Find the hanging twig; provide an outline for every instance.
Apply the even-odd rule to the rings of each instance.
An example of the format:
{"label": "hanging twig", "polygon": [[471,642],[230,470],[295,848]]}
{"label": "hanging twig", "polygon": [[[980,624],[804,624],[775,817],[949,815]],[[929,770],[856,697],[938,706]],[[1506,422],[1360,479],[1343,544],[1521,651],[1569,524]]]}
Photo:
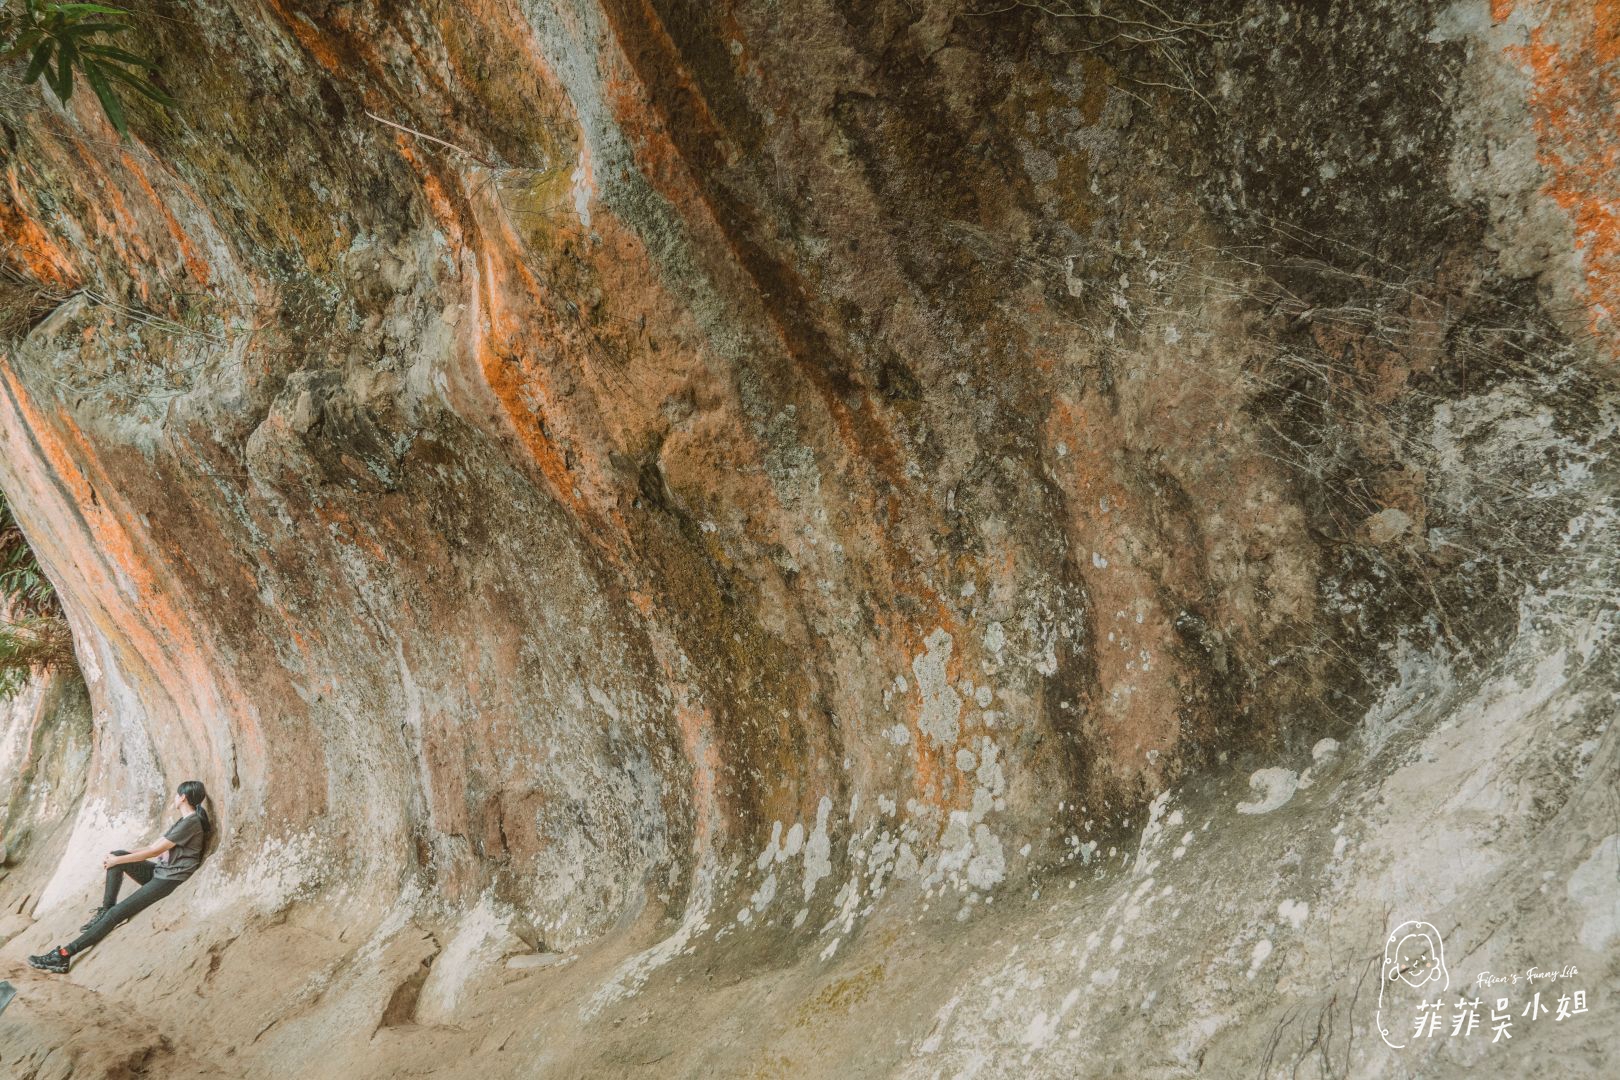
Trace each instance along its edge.
{"label": "hanging twig", "polygon": [[460,153],[486,168],[495,169],[500,168],[471,151],[448,141],[377,115],[367,110],[366,115],[377,122]]}

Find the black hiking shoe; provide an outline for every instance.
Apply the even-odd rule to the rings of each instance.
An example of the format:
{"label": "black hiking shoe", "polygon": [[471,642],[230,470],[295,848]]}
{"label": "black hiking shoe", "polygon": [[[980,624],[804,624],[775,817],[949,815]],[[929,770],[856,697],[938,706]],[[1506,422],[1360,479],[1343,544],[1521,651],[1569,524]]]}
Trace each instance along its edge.
{"label": "black hiking shoe", "polygon": [[32,968],[53,973],[64,974],[68,973],[70,964],[69,957],[63,955],[59,948],[54,948],[42,954],[29,956],[28,962]]}
{"label": "black hiking shoe", "polygon": [[80,933],[87,932],[110,908],[104,906],[96,908],[89,921],[80,927]]}

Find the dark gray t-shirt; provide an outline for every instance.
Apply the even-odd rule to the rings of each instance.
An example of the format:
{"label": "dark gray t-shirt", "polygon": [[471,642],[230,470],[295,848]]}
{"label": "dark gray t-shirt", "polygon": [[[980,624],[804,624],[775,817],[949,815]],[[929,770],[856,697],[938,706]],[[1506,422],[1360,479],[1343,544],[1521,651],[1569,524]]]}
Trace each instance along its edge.
{"label": "dark gray t-shirt", "polygon": [[165,838],[174,842],[174,846],[157,857],[154,877],[181,881],[187,878],[200,866],[205,838],[200,813],[194,812],[178,820],[165,834]]}

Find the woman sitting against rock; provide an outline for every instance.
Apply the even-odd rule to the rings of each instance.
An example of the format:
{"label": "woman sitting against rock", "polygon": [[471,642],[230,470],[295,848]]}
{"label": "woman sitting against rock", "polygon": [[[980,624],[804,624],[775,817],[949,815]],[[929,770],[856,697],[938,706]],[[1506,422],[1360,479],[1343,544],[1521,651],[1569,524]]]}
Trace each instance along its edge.
{"label": "woman sitting against rock", "polygon": [[[212,825],[204,804],[208,797],[201,781],[189,780],[180,784],[171,806],[183,815],[161,838],[148,848],[133,852],[117,850],[102,861],[107,873],[102,906],[95,911],[90,921],[81,928],[81,936],[69,944],[28,958],[31,967],[60,974],[69,971],[70,958],[102,940],[119,924],[176,890],[200,865]],[[120,903],[117,897],[126,874],[140,884],[136,891]]]}

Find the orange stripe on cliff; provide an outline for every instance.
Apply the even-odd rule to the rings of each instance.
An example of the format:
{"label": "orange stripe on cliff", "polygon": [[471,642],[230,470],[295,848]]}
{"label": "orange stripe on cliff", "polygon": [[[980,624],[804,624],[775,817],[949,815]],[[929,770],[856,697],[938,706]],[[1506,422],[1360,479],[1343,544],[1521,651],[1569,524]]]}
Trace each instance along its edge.
{"label": "orange stripe on cliff", "polygon": [[[1620,61],[1620,4],[1614,0],[1545,0],[1530,6],[1535,17],[1529,45],[1507,48],[1507,55],[1528,71],[1532,80],[1529,105],[1538,145],[1538,160],[1549,175],[1542,189],[1570,216],[1584,274],[1590,331],[1612,359],[1620,357],[1620,241],[1620,145],[1620,98],[1614,72]],[[1510,0],[1494,0],[1491,15],[1500,23],[1516,11]]]}
{"label": "orange stripe on cliff", "polygon": [[[104,640],[134,652],[119,666],[125,678],[136,679],[144,669],[156,676],[162,694],[186,711],[192,723],[182,724],[193,760],[225,770],[228,747],[215,747],[206,735],[210,719],[226,708],[236,725],[234,737],[253,759],[265,761],[265,746],[250,705],[229,687],[219,687],[214,674],[228,669],[196,635],[186,615],[180,585],[158,572],[162,562],[143,553],[155,548],[150,536],[135,536],[130,524],[140,517],[122,503],[112,479],[96,470],[97,455],[80,430],[59,410],[49,414],[38,408],[27,387],[9,363],[1,363],[0,430],[9,440],[25,435],[31,443],[19,453],[24,469],[42,470],[61,486],[56,499],[46,495],[36,499],[42,512],[58,516],[39,546],[43,556],[71,562],[84,586],[78,609],[94,622]],[[80,518],[80,528],[60,516],[65,509]]]}

